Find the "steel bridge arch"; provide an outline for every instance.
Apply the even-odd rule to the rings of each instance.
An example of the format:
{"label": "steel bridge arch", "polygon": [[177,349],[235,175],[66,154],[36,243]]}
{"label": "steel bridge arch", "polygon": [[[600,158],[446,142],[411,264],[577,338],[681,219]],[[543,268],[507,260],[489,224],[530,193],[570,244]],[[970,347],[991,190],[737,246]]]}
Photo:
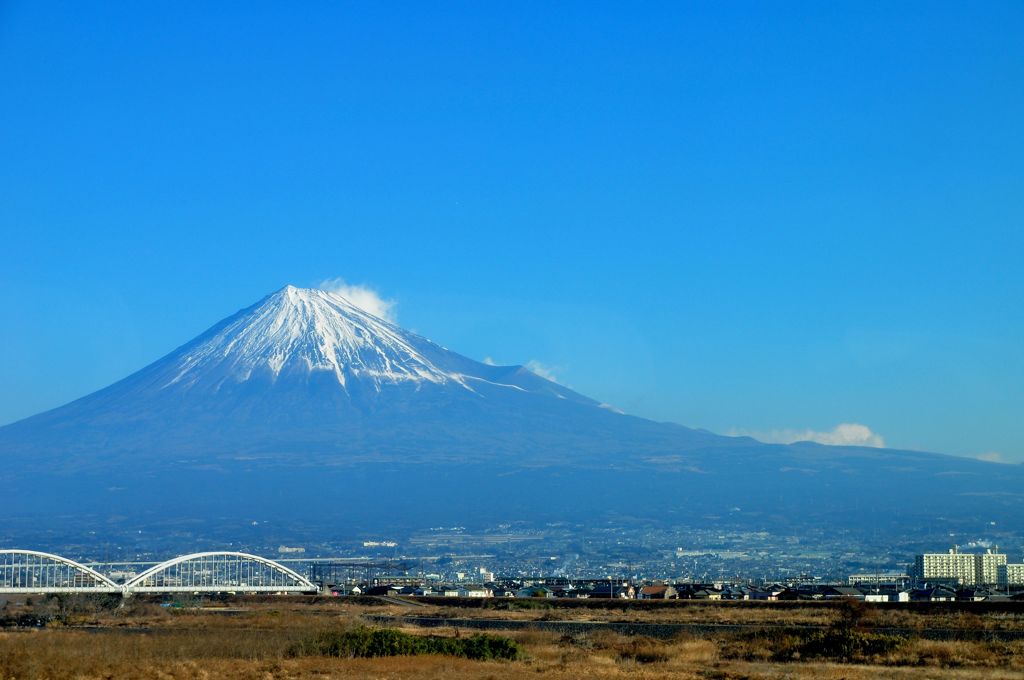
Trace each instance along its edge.
{"label": "steel bridge arch", "polygon": [[[16,557],[21,556],[37,558],[41,560],[38,565],[25,565],[21,568],[45,568],[44,560],[70,568],[93,579],[98,584],[93,586],[79,586],[74,589],[84,592],[123,592],[123,587],[111,581],[108,577],[85,565],[59,555],[39,551],[20,549],[0,549],[0,563],[4,563],[4,556]],[[7,588],[0,581],[0,592],[31,592],[35,593],[58,592],[63,592],[67,591],[67,586],[22,586]],[[12,571],[17,568],[12,559],[10,567]],[[9,565],[3,564],[4,569]]]}
{"label": "steel bridge arch", "polygon": [[206,585],[198,587],[180,586],[171,588],[175,590],[190,591],[224,592],[236,590],[248,591],[257,590],[316,592],[320,589],[306,578],[289,568],[270,559],[247,553],[228,551],[212,551],[182,555],[153,566],[130,579],[123,587],[125,593],[140,592],[166,592],[170,589],[165,586],[145,586],[147,580],[179,565],[208,558],[233,558],[258,563],[294,581],[296,585],[268,586],[255,586],[240,584]]}

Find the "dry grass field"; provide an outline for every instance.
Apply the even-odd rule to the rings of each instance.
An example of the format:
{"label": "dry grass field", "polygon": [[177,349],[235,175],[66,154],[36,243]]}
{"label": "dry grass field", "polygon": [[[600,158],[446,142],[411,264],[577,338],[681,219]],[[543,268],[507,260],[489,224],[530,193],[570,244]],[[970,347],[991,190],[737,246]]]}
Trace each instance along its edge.
{"label": "dry grass field", "polygon": [[[170,679],[289,678],[459,678],[495,680],[530,677],[560,678],[801,679],[826,680],[884,678],[1024,678],[1024,641],[964,640],[931,640],[911,635],[894,639],[872,632],[876,627],[898,625],[906,629],[967,627],[972,629],[1024,630],[1024,620],[1014,612],[905,611],[882,608],[802,606],[733,607],[726,605],[610,608],[592,607],[518,609],[447,607],[417,607],[303,598],[264,598],[217,603],[195,602],[176,609],[137,599],[120,606],[113,603],[39,601],[8,604],[4,616],[33,612],[54,617],[46,628],[0,628],[0,680],[150,678]],[[479,661],[442,655],[388,656],[372,658],[337,657],[310,650],[309,641],[319,635],[365,630],[365,615],[401,617],[408,614],[467,618],[474,616],[520,620],[570,620],[720,622],[752,624],[748,631],[697,636],[684,634],[665,640],[602,631],[570,635],[535,630],[487,631],[492,635],[513,640],[522,653],[515,661]],[[478,632],[446,626],[425,629],[397,624],[392,627],[407,634],[468,638]],[[808,625],[807,634],[780,633],[769,624]]]}

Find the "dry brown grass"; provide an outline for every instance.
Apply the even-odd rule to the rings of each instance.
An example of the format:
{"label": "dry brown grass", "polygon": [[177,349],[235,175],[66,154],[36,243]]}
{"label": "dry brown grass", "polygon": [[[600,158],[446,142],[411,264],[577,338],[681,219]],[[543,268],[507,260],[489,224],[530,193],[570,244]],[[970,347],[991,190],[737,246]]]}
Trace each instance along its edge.
{"label": "dry brown grass", "polygon": [[[741,678],[773,680],[858,680],[871,678],[922,679],[1024,679],[1024,642],[941,642],[913,639],[887,655],[858,664],[840,664],[813,660],[773,662],[775,651],[786,641],[768,636],[717,635],[706,637],[685,636],[671,641],[625,636],[609,631],[573,635],[527,630],[504,633],[522,645],[528,658],[515,662],[480,662],[433,656],[367,659],[289,658],[288,647],[316,631],[357,625],[364,614],[389,615],[447,613],[464,617],[469,611],[489,618],[551,615],[551,610],[501,612],[438,607],[414,610],[394,605],[368,606],[339,600],[303,601],[285,599],[264,601],[241,601],[195,609],[169,610],[138,599],[121,608],[79,613],[69,619],[70,627],[0,633],[0,680],[206,679],[451,678],[502,680],[525,677],[564,678],[667,678],[683,680],[737,680]],[[652,610],[555,610],[556,618],[568,620],[694,621],[782,623],[809,622],[834,624],[841,616],[835,609],[819,607],[732,607],[715,605]],[[975,615],[874,610],[863,616],[870,625],[919,627],[922,621],[940,627],[1021,628],[1021,618],[1014,614]],[[450,627],[424,630],[405,625],[404,632],[437,635],[466,635]],[[73,625],[100,625],[100,632],[86,632]]]}
{"label": "dry brown grass", "polygon": [[[757,625],[780,624],[807,626],[826,626],[834,624],[843,615],[836,603],[812,602],[705,602],[683,601],[646,603],[633,601],[626,605],[599,601],[567,606],[561,603],[541,600],[535,604],[536,609],[517,609],[517,601],[495,600],[468,603],[464,606],[430,606],[413,610],[399,608],[389,610],[401,614],[450,618],[473,618],[536,621],[555,620],[700,624],[736,624]],[[1024,611],[975,613],[934,607],[908,608],[900,606],[865,606],[862,614],[873,626],[915,629],[940,628],[1002,630],[1024,630]]]}
{"label": "dry brown grass", "polygon": [[[550,678],[667,678],[685,680],[736,680],[743,678],[826,680],[884,678],[956,678],[962,680],[1023,678],[1020,668],[956,667],[969,657],[989,663],[999,656],[977,656],[978,648],[941,643],[916,644],[906,655],[926,665],[913,667],[857,666],[823,663],[772,663],[720,660],[719,643],[709,640],[662,642],[603,634],[595,640],[563,640],[560,636],[529,631],[514,636],[527,650],[530,658],[521,662],[480,662],[438,657],[416,657],[372,659],[284,658],[283,651],[294,636],[283,631],[245,633],[239,630],[172,631],[155,634],[121,633],[90,633],[68,630],[0,634],[0,677],[4,680],[106,680],[110,678],[229,680],[239,678],[292,679],[323,678],[456,678],[501,680],[531,676]],[[640,661],[629,655],[638,652],[655,652],[658,658]]]}
{"label": "dry brown grass", "polygon": [[926,666],[944,668],[1003,668],[1024,671],[1024,642],[956,641],[941,641],[917,639],[909,641],[889,656],[885,663],[896,665],[915,666]]}
{"label": "dry brown grass", "polygon": [[[606,622],[682,623],[763,624],[775,623],[781,618],[798,625],[828,625],[836,619],[835,609],[828,607],[793,607],[751,606],[747,603],[722,602],[711,604],[675,602],[663,607],[632,606],[623,608],[591,606],[567,608],[556,606],[534,609],[515,609],[515,603],[498,601],[487,607],[429,607],[410,612],[406,609],[402,613],[439,616],[447,618],[499,618],[511,620],[562,620]],[[506,610],[502,605],[513,607]]]}

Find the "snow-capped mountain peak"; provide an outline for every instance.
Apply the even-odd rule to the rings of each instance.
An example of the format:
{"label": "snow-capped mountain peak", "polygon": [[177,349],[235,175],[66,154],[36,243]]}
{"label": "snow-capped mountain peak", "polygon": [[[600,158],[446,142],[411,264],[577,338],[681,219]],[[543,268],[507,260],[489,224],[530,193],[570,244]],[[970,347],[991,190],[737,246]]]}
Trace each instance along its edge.
{"label": "snow-capped mountain peak", "polygon": [[268,377],[274,381],[284,374],[332,373],[343,387],[352,379],[371,382],[379,389],[382,384],[429,382],[434,383],[463,382],[459,373],[438,366],[428,358],[438,347],[429,341],[367,312],[340,295],[326,291],[288,285],[211,329],[177,354],[169,385],[187,386],[214,373],[221,379],[243,382],[256,377]]}

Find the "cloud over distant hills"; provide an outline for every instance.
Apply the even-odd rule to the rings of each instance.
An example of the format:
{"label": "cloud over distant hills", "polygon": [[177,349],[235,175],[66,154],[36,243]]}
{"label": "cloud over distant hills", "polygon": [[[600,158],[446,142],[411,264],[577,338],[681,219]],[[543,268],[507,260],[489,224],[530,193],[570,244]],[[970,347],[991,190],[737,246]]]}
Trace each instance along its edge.
{"label": "cloud over distant hills", "polygon": [[827,445],[846,446],[862,446],[880,448],[885,446],[884,438],[871,430],[868,426],[856,423],[843,423],[828,431],[786,429],[766,431],[732,430],[730,434],[734,436],[743,435],[750,436],[767,443],[782,443],[787,444],[800,441],[809,441]]}

